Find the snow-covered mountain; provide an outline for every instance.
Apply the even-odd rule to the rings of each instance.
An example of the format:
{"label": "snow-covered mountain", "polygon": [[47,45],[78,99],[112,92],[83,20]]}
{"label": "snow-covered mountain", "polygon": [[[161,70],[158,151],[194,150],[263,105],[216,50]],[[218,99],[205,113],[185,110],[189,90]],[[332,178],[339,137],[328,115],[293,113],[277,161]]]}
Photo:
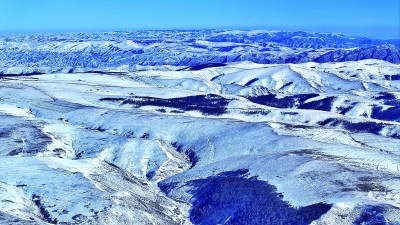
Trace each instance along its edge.
{"label": "snow-covered mountain", "polygon": [[177,31],[146,31],[95,33],[90,33],[19,35],[0,35],[0,67],[24,67],[45,69],[50,67],[56,70],[72,70],[78,68],[104,69],[110,67],[119,67],[123,65],[135,66],[140,65],[148,66],[153,65],[192,66],[208,63],[224,63],[246,61],[251,61],[257,63],[301,63],[314,61],[319,62],[337,62],[370,59],[379,59],[394,63],[400,63],[399,40],[377,40],[365,38],[348,36],[340,34],[296,32],[272,31],[205,30],[193,31]]}
{"label": "snow-covered mountain", "polygon": [[[386,61],[372,59],[357,61],[320,63],[312,62],[292,64],[260,64],[248,61],[232,63],[216,63],[212,61],[189,61],[208,54],[218,56],[212,49],[229,47],[233,43],[238,46],[226,52],[230,54],[238,49],[259,48],[253,39],[270,38],[292,34],[292,39],[304,39],[298,42],[303,48],[308,41],[318,43],[310,35],[338,40],[330,45],[357,48],[351,45],[362,45],[364,49],[374,48],[375,43],[350,38],[339,35],[253,31],[212,31],[164,32],[149,31],[135,33],[58,35],[50,36],[14,36],[2,41],[2,74],[0,81],[0,223],[35,224],[400,224],[400,66]],[[183,66],[142,66],[124,62],[126,67],[114,62],[131,59],[122,53],[140,56],[153,49],[159,49],[142,65],[161,63],[153,58],[180,53],[178,49],[185,49],[184,54],[193,51]],[[109,49],[104,54],[106,67],[94,72],[90,66],[91,52]],[[286,41],[274,41],[271,48],[288,49],[297,42],[290,39]],[[162,34],[163,41],[156,40],[151,44],[149,37],[156,39]],[[31,59],[18,58],[23,54],[27,56],[36,52]],[[194,44],[204,46],[204,51],[199,47],[187,47]],[[72,54],[83,58],[69,60]],[[82,69],[68,62],[81,63]],[[309,50],[319,52],[346,50]],[[306,51],[292,48],[287,51]]]}

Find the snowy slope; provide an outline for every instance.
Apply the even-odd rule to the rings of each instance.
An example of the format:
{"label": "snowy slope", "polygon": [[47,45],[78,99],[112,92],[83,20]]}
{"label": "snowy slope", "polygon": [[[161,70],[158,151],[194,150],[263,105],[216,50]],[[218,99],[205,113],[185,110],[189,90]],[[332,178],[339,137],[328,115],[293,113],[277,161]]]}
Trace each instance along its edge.
{"label": "snowy slope", "polygon": [[[116,73],[110,69],[88,73],[70,72],[21,76],[17,68],[8,68],[0,82],[0,223],[41,224],[240,224],[398,224],[400,220],[400,116],[400,65],[378,60],[364,60],[338,63],[264,64],[245,62],[229,64],[210,64],[199,67],[141,67],[140,71],[121,70]],[[116,48],[141,48],[141,44],[122,42]],[[98,44],[82,42],[70,49],[93,48]]]}

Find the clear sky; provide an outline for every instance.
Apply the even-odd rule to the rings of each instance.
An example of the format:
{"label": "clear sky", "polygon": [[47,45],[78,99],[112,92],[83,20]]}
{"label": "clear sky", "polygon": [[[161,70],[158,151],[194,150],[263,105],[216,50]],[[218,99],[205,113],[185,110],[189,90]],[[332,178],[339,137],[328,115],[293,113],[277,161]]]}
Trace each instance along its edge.
{"label": "clear sky", "polygon": [[0,0],[0,32],[16,32],[21,33],[42,32],[106,31],[148,29],[194,29],[217,28],[297,30],[348,33],[363,36],[387,38],[400,38],[400,0]]}

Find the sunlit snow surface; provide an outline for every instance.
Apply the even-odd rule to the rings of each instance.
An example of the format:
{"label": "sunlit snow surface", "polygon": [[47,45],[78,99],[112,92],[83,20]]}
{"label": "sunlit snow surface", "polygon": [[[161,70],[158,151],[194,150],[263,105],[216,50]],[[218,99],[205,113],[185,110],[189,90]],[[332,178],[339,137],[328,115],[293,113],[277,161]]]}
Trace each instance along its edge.
{"label": "sunlit snow surface", "polygon": [[[244,62],[225,65],[209,65],[193,68],[162,67],[122,73],[59,73],[27,76],[3,75],[0,80],[0,224],[43,224],[48,223],[71,224],[312,224],[400,224],[400,92],[400,66],[376,59],[343,63],[263,64]],[[121,47],[133,47],[127,42]]]}

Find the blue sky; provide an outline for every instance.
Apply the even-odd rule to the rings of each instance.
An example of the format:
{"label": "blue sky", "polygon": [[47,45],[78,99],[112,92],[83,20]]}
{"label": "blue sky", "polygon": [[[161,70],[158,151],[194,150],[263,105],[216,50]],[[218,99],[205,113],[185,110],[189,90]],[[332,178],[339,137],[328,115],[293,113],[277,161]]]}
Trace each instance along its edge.
{"label": "blue sky", "polygon": [[0,0],[0,32],[16,32],[20,33],[41,32],[107,31],[120,30],[155,29],[194,29],[217,28],[297,30],[348,33],[363,36],[390,38],[400,37],[400,0],[263,0]]}

